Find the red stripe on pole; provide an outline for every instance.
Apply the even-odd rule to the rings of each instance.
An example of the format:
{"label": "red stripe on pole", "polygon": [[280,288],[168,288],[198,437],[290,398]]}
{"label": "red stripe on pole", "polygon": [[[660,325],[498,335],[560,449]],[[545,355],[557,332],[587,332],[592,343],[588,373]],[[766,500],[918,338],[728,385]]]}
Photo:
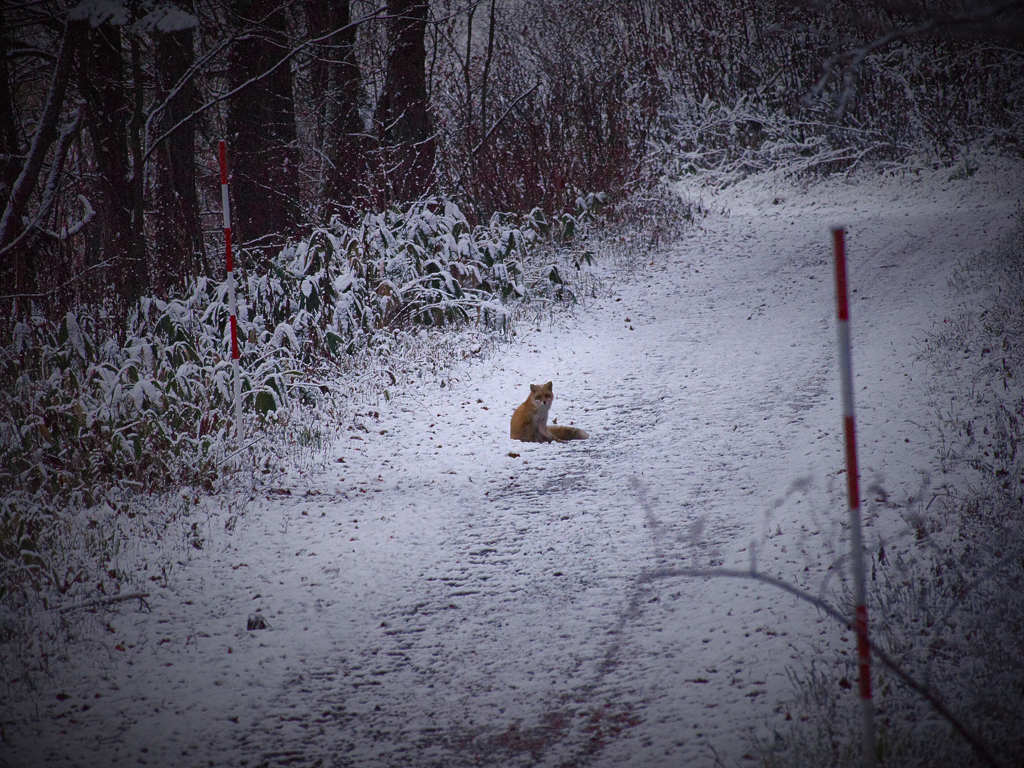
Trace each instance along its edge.
{"label": "red stripe on pole", "polygon": [[240,355],[237,337],[237,321],[235,315],[231,315],[230,318],[231,342],[232,348],[232,359],[239,359]]}
{"label": "red stripe on pole", "polygon": [[837,227],[832,230],[835,258],[838,316],[839,321],[849,321],[849,311],[847,293],[847,282],[844,232],[842,228]]}
{"label": "red stripe on pole", "polygon": [[240,360],[237,324],[237,301],[235,283],[233,272],[232,234],[230,212],[230,201],[228,185],[227,154],[225,140],[219,140],[218,146],[223,214],[223,223],[225,239],[225,254],[229,308],[231,355],[234,374],[234,396],[236,431],[237,438],[241,443],[244,433],[242,415]]}
{"label": "red stripe on pole", "polygon": [[865,605],[857,605],[855,614],[859,667],[859,691],[861,699],[872,699],[870,668],[870,648],[868,636],[868,625],[867,610]]}
{"label": "red stripe on pole", "polygon": [[832,230],[835,257],[836,293],[838,324],[839,357],[849,500],[849,512],[851,561],[854,579],[855,616],[854,620],[857,642],[860,699],[862,704],[863,730],[862,764],[869,768],[875,764],[875,743],[870,673],[870,655],[866,603],[866,579],[863,558],[863,535],[859,505],[859,492],[854,417],[854,401],[849,318],[848,289],[845,251],[844,230],[835,226]]}
{"label": "red stripe on pole", "polygon": [[852,415],[846,415],[844,419],[846,465],[847,465],[847,480],[849,504],[850,508],[859,510],[859,487],[854,418]]}

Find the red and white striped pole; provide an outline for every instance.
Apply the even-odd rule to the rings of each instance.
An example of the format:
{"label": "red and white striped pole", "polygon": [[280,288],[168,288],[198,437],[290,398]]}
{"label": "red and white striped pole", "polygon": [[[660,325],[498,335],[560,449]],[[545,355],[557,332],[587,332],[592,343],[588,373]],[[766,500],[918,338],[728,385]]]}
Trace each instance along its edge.
{"label": "red and white striped pole", "polygon": [[226,144],[225,140],[219,140],[219,158],[221,185],[227,280],[229,300],[231,344],[231,352],[234,380],[234,397],[236,432],[237,441],[241,442],[244,436],[242,414],[240,360],[240,353],[237,336],[237,304],[235,284],[233,272],[232,237],[230,214]]}
{"label": "red and white striped pole", "polygon": [[835,259],[836,289],[838,316],[838,339],[845,440],[845,447],[851,540],[851,559],[854,575],[855,609],[854,625],[856,633],[859,670],[859,693],[862,704],[863,724],[863,745],[862,764],[869,767],[875,765],[875,746],[870,665],[870,650],[866,601],[866,583],[863,556],[863,541],[860,512],[858,472],[855,433],[853,386],[849,321],[849,310],[844,228],[834,226],[832,230]]}

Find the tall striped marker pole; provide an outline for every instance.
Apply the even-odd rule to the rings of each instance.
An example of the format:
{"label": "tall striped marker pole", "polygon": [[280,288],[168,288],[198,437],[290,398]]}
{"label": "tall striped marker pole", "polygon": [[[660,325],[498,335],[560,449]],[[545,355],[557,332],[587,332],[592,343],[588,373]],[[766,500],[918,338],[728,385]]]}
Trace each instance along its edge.
{"label": "tall striped marker pole", "polygon": [[233,272],[232,237],[228,180],[226,144],[225,140],[219,140],[219,156],[226,263],[230,318],[231,353],[234,379],[234,396],[236,437],[240,444],[244,436],[242,415],[240,360],[240,353],[237,336],[237,304],[235,284]]}
{"label": "tall striped marker pole", "polygon": [[851,560],[854,574],[855,604],[854,624],[856,633],[859,670],[859,693],[862,704],[863,724],[863,744],[862,765],[875,766],[875,746],[870,666],[870,649],[866,600],[866,586],[859,495],[859,485],[856,448],[847,277],[844,228],[832,227],[835,261],[836,289],[838,316],[838,339],[844,427],[851,542]]}

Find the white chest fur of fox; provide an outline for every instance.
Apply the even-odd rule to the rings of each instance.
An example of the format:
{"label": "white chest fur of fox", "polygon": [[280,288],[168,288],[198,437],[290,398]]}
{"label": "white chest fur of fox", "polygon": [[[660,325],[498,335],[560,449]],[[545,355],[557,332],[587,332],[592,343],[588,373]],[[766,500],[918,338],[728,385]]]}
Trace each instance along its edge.
{"label": "white chest fur of fox", "polygon": [[513,413],[510,426],[510,435],[512,439],[528,442],[562,442],[574,439],[585,439],[590,436],[583,430],[575,427],[547,424],[548,415],[553,399],[553,386],[551,381],[541,385],[531,384],[529,396]]}

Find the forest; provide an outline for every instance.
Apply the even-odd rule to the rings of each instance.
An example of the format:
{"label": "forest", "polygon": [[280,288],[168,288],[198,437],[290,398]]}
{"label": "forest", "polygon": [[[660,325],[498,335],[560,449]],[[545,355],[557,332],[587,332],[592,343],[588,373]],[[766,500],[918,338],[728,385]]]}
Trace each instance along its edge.
{"label": "forest", "polygon": [[236,245],[268,252],[333,220],[353,225],[365,214],[437,194],[460,203],[472,223],[498,212],[571,212],[581,192],[602,192],[618,199],[664,175],[710,165],[752,169],[778,151],[806,157],[807,168],[838,168],[868,156],[893,159],[922,148],[945,160],[972,140],[1019,141],[1019,71],[1012,59],[1020,44],[1017,3],[966,9],[955,3],[849,2],[816,9],[798,3],[652,0],[627,3],[451,0],[429,2],[161,2],[123,3],[95,0],[78,3],[34,2],[4,4],[0,76],[4,209],[0,230],[7,340],[17,319],[61,315],[71,307],[102,306],[121,318],[143,296],[170,297],[200,277],[216,277],[222,261],[216,141],[228,141]]}

